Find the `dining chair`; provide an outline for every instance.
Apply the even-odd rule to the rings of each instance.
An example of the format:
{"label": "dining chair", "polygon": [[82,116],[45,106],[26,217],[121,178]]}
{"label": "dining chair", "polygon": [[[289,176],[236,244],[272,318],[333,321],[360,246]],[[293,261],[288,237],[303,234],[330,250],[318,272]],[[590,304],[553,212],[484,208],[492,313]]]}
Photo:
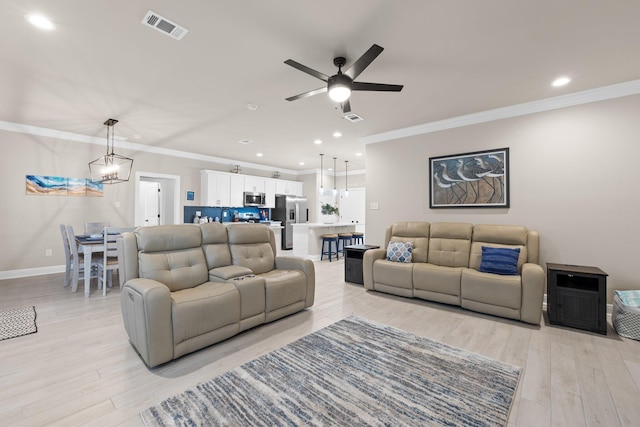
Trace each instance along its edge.
{"label": "dining chair", "polygon": [[64,250],[65,254],[65,270],[64,287],[69,286],[70,282],[71,271],[72,261],[72,255],[68,236],[66,226],[65,224],[60,224],[60,229],[63,241]]}
{"label": "dining chair", "polygon": [[[79,279],[79,274],[84,272],[84,254],[79,252],[78,244],[76,243],[75,234],[72,226],[67,225],[66,228],[69,246],[71,254],[71,263],[70,272],[72,279],[72,286],[71,291],[76,293]],[[94,277],[98,277],[99,260],[102,258],[102,254],[97,253],[92,254],[91,265],[91,271],[89,276],[89,280]]]}
{"label": "dining chair", "polygon": [[109,227],[111,226],[110,222],[85,222],[84,227],[84,233],[87,234],[99,234],[103,232],[104,227]]}
{"label": "dining chair", "polygon": [[107,286],[111,289],[113,280],[113,271],[119,269],[119,264],[117,254],[117,247],[116,240],[120,234],[133,231],[136,227],[113,227],[105,226],[102,231],[104,242],[104,246],[105,250],[102,254],[102,258],[98,263],[98,289],[102,288],[103,296],[106,296]]}

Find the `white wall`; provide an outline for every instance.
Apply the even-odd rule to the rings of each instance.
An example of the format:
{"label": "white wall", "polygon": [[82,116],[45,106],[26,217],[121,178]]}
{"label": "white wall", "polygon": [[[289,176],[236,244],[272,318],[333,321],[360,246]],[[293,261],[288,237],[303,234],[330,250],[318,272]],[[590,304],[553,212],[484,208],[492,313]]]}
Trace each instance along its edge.
{"label": "white wall", "polygon": [[[638,229],[640,161],[640,95],[594,103],[368,145],[366,183],[367,195],[366,238],[368,244],[384,245],[384,229],[395,221],[455,221],[477,223],[516,224],[539,230],[541,237],[541,261],[596,266],[608,273],[609,301],[613,289],[640,289],[640,280],[636,267],[640,253],[640,233]],[[507,209],[429,209],[429,157],[498,148],[510,147],[510,181],[511,207]],[[372,202],[378,202],[379,210],[369,209]]]}
{"label": "white wall", "polygon": [[[104,146],[0,130],[0,148],[3,154],[0,158],[0,204],[0,234],[2,241],[0,248],[0,279],[35,274],[42,274],[64,270],[64,255],[59,224],[73,225],[75,232],[82,232],[85,221],[109,221],[114,226],[129,226],[134,224],[135,181],[132,175],[129,182],[104,186],[104,197],[82,197],[26,195],[25,176],[29,174],[81,178],[87,178],[89,174],[88,162],[104,154]],[[115,149],[119,153],[134,158],[133,170],[162,174],[180,176],[180,223],[182,219],[184,205],[195,205],[200,197],[200,169],[230,171],[230,166],[203,161],[121,149]],[[243,168],[242,173],[269,176],[269,171]],[[195,201],[185,201],[186,190],[196,191]],[[282,174],[282,178],[296,180],[295,176]],[[46,249],[52,249],[52,257],[45,256]],[[305,193],[311,184],[305,183]]]}

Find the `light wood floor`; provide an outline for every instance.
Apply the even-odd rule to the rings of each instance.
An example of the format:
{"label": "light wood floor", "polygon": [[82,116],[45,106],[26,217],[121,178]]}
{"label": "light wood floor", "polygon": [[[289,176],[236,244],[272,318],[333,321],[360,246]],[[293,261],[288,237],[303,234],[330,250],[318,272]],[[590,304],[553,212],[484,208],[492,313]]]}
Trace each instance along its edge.
{"label": "light wood floor", "polygon": [[252,330],[153,370],[147,369],[129,344],[122,323],[118,288],[113,288],[105,298],[93,288],[89,300],[62,287],[62,274],[0,281],[0,310],[32,305],[36,306],[38,333],[0,342],[0,426],[142,425],[138,413],[149,406],[349,315],[354,314],[485,355],[524,368],[509,422],[509,426],[529,426],[640,425],[640,342],[621,338],[610,328],[607,336],[548,326],[546,318],[540,327],[479,314],[453,307],[365,291],[361,286],[344,282],[343,262],[316,262],[316,304],[310,309]]}

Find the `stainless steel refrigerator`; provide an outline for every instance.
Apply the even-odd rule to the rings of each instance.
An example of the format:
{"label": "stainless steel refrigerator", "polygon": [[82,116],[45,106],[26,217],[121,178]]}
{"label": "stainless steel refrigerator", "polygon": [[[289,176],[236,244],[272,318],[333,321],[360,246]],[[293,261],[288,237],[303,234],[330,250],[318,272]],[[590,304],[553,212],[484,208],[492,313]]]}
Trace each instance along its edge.
{"label": "stainless steel refrigerator", "polygon": [[292,225],[296,223],[304,223],[308,222],[307,198],[303,196],[285,195],[276,195],[275,209],[272,209],[272,213],[271,218],[276,221],[282,221],[282,249],[293,249],[293,229]]}

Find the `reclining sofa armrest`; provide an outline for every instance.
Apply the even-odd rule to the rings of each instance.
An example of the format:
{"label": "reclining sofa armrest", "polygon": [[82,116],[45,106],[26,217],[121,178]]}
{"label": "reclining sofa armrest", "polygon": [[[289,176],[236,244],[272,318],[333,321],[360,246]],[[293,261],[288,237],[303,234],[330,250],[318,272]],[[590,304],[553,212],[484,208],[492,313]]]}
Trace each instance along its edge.
{"label": "reclining sofa armrest", "polygon": [[315,268],[313,262],[310,260],[299,257],[277,256],[275,258],[275,265],[276,269],[291,270],[301,270],[307,277],[307,291],[305,303],[305,307],[310,307],[314,304],[315,294]]}
{"label": "reclining sofa armrest", "polygon": [[172,360],[174,351],[171,301],[170,289],[163,284],[154,280],[142,278],[127,280],[123,287],[121,297],[121,303],[123,319],[126,331],[132,344],[143,360],[150,368]]}
{"label": "reclining sofa armrest", "polygon": [[522,287],[521,320],[528,323],[539,325],[541,318],[546,276],[543,268],[539,265],[531,263],[525,263],[521,269]]}
{"label": "reclining sofa armrest", "polygon": [[372,249],[368,250],[364,253],[363,262],[362,269],[363,267],[363,277],[364,287],[367,289],[374,290],[373,273],[373,265],[376,260],[383,259],[386,257],[386,249],[382,248],[377,249]]}

